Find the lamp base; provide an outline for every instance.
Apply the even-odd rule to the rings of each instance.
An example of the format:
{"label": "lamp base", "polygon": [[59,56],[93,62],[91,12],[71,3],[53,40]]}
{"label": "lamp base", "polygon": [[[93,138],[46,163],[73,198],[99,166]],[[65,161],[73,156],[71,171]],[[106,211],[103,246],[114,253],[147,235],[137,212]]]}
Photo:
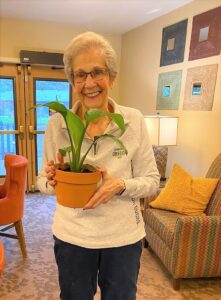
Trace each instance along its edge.
{"label": "lamp base", "polygon": [[167,160],[168,152],[168,147],[166,146],[157,146],[153,145],[153,149],[156,162],[158,170],[160,174],[161,178],[160,180],[163,181],[167,180],[166,179],[165,175],[166,171]]}

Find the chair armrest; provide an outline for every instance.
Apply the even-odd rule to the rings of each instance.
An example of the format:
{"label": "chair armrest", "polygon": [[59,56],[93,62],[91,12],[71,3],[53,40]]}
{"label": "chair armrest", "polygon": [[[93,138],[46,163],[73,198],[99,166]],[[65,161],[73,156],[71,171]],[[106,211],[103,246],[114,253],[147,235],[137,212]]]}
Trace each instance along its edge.
{"label": "chair armrest", "polygon": [[175,232],[172,250],[172,263],[171,268],[175,278],[186,277],[198,277],[221,276],[221,262],[220,258],[221,254],[221,216],[205,216],[183,216],[178,218],[176,223]]}

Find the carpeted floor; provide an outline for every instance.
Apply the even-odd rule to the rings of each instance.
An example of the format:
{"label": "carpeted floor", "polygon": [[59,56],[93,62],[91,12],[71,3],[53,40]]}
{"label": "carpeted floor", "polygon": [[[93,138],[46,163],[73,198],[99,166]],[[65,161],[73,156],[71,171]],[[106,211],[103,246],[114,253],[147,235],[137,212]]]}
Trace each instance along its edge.
{"label": "carpeted floor", "polygon": [[[0,299],[9,300],[23,300],[27,299],[36,300],[59,300],[59,290],[57,278],[57,271],[54,259],[53,250],[53,241],[50,227],[52,222],[53,214],[55,207],[55,198],[41,195],[40,193],[26,195],[25,208],[25,215],[23,221],[28,254],[28,258],[23,260],[17,240],[2,238],[3,243],[6,251],[6,262],[2,284],[0,288]],[[216,300],[221,299],[221,278],[207,279],[190,279],[181,281],[181,291],[174,291],[171,285],[171,279],[155,255],[146,249],[143,249],[138,285],[137,300],[184,300]],[[95,297],[95,300],[100,300],[99,291]]]}

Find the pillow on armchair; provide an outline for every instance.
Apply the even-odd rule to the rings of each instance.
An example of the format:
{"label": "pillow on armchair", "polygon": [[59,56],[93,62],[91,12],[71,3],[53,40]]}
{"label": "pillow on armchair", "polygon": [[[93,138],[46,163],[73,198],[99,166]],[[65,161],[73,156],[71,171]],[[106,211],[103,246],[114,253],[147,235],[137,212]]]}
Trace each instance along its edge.
{"label": "pillow on armchair", "polygon": [[189,174],[182,168],[176,163],[173,167],[170,177],[165,187],[154,201],[150,202],[149,205],[154,208],[156,208],[174,211],[182,214],[189,215],[199,215],[203,214],[206,208],[212,194],[217,184],[218,179],[210,178],[194,178]]}

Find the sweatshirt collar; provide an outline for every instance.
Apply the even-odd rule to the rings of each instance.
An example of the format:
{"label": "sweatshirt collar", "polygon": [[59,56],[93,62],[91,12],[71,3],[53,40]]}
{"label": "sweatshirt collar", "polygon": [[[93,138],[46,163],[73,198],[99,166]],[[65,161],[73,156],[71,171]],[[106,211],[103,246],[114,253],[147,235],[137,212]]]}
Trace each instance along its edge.
{"label": "sweatshirt collar", "polygon": [[[129,122],[129,120],[125,114],[125,113],[120,110],[120,106],[111,98],[109,96],[108,100],[109,104],[113,107],[113,111],[114,113],[118,113],[122,115],[124,119],[125,124],[126,126]],[[108,133],[111,133],[117,130],[118,130],[118,126],[114,123],[116,122],[111,122],[108,127],[107,129]],[[77,102],[76,101],[71,109],[71,111],[74,113],[76,113],[82,102],[78,101]],[[62,129],[67,129],[66,124],[63,118],[62,119],[62,126],[61,124]]]}

